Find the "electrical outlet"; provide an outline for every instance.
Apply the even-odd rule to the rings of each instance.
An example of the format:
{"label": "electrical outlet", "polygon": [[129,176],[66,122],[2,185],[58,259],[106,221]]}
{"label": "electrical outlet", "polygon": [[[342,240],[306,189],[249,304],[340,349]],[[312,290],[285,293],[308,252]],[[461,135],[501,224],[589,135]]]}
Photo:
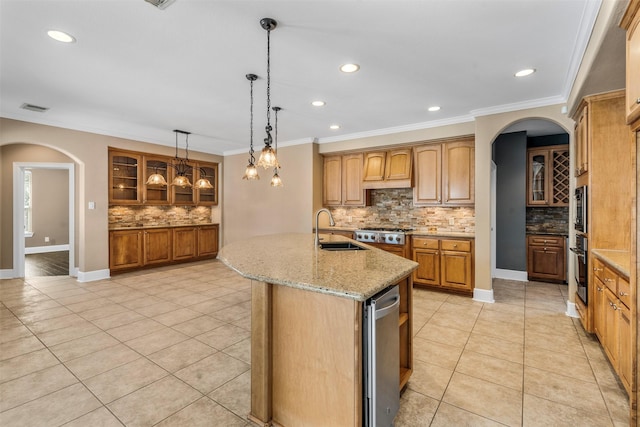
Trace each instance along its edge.
{"label": "electrical outlet", "polygon": [[50,241],[50,237],[46,236],[45,238],[44,236],[44,241],[45,243],[49,243]]}
{"label": "electrical outlet", "polygon": [[352,222],[352,216],[348,216],[347,219],[349,224],[350,223]]}
{"label": "electrical outlet", "polygon": [[455,225],[455,219],[452,217],[451,217],[447,220],[449,221],[449,225]]}

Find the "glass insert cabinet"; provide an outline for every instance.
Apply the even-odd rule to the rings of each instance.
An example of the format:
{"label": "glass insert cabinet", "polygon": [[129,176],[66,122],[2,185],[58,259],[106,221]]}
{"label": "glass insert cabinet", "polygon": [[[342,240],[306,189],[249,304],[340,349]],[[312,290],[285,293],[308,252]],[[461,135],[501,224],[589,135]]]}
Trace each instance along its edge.
{"label": "glass insert cabinet", "polygon": [[[193,185],[200,178],[207,178],[214,188],[202,189],[186,186],[172,186],[171,183],[176,173],[175,169],[171,166],[172,157],[154,155],[109,148],[109,205],[141,204],[158,205],[218,205],[218,163],[190,161],[185,175]],[[149,176],[156,173],[162,175],[169,185],[160,185],[146,184]]]}
{"label": "glass insert cabinet", "polygon": [[568,145],[557,145],[544,147],[528,149],[527,152],[528,157],[527,168],[527,206],[568,206],[570,194],[569,181],[570,162],[569,161],[569,149]]}

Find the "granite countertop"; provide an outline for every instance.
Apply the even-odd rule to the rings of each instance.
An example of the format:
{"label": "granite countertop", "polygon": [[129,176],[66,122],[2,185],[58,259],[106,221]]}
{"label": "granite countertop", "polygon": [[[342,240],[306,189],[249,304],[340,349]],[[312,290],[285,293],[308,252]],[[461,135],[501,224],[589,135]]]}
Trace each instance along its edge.
{"label": "granite countertop", "polygon": [[[254,280],[328,294],[360,301],[364,301],[389,286],[396,283],[417,268],[418,264],[412,261],[359,242],[357,244],[369,250],[329,251],[314,247],[315,234],[290,233],[254,237],[246,240],[231,243],[223,247],[218,254],[218,259],[245,277]],[[323,242],[352,241],[351,239],[338,235],[320,234]]]}
{"label": "granite countertop", "polygon": [[219,225],[216,223],[195,223],[193,224],[185,224],[163,225],[149,225],[137,224],[129,226],[109,226],[109,231],[127,230],[142,229],[151,229],[168,228],[189,227],[198,226],[202,226]]}
{"label": "granite countertop", "polygon": [[592,254],[603,261],[608,264],[628,279],[630,277],[631,255],[629,251],[619,250],[597,249],[591,249]]}

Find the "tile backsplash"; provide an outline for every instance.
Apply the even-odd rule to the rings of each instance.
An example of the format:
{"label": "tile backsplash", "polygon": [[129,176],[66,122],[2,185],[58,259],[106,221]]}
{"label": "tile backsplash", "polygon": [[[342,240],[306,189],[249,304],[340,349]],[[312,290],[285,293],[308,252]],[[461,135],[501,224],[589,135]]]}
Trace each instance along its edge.
{"label": "tile backsplash", "polygon": [[337,225],[341,227],[364,228],[368,226],[420,228],[427,228],[431,231],[446,232],[456,232],[475,233],[475,207],[446,207],[442,206],[424,207],[413,207],[413,189],[408,189],[394,189],[372,190],[372,206],[364,207],[339,207],[329,208]]}
{"label": "tile backsplash", "polygon": [[546,233],[557,234],[568,234],[569,228],[569,207],[528,207],[526,210],[526,233],[538,233],[542,234]]}
{"label": "tile backsplash", "polygon": [[145,226],[171,226],[180,225],[203,224],[212,222],[212,208],[207,206],[150,206],[113,206],[108,209],[108,219],[110,228],[122,227]]}

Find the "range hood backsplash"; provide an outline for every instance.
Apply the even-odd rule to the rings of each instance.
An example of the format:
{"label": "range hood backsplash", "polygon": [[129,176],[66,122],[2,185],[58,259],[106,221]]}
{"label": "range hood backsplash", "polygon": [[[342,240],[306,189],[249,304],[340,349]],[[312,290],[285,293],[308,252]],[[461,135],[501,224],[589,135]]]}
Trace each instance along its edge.
{"label": "range hood backsplash", "polygon": [[[433,232],[454,232],[475,233],[475,207],[413,207],[413,189],[385,189],[383,190],[371,190],[372,206],[366,207],[345,207],[329,208],[338,227],[363,228],[367,226],[383,226],[404,227],[420,229],[426,229]],[[450,219],[453,219],[453,224],[450,224]]]}

